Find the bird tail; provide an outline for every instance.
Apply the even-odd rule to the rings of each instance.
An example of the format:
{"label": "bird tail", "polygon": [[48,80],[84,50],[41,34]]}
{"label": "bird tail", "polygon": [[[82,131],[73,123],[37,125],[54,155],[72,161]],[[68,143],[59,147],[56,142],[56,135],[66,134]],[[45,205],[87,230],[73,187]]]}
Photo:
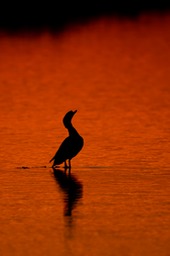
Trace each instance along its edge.
{"label": "bird tail", "polygon": [[49,162],[49,163],[53,161],[54,160],[54,156]]}

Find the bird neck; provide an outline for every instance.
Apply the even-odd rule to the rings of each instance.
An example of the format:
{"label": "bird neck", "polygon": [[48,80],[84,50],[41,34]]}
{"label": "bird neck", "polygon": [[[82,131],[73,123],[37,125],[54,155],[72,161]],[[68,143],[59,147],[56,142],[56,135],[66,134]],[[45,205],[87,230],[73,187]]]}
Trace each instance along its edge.
{"label": "bird neck", "polygon": [[78,135],[78,133],[71,123],[70,124],[67,128],[69,133],[69,137],[70,136]]}

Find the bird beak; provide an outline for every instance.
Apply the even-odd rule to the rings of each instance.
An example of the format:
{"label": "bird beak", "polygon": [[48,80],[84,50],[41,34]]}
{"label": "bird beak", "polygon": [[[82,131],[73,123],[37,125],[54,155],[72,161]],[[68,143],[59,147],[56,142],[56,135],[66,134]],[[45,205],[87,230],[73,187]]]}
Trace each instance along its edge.
{"label": "bird beak", "polygon": [[76,110],[72,112],[74,113],[74,114],[78,111]]}

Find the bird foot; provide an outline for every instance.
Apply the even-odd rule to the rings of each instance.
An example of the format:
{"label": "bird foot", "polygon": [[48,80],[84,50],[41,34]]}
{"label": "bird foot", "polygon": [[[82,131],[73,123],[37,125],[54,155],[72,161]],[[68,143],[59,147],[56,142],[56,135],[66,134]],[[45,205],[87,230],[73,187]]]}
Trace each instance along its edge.
{"label": "bird foot", "polygon": [[71,168],[67,165],[64,166],[65,171],[66,169],[70,169]]}

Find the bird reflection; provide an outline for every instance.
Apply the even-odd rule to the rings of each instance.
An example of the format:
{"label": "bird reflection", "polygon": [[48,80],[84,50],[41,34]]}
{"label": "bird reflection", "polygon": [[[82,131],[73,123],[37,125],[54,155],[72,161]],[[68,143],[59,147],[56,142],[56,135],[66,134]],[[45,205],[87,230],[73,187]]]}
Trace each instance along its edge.
{"label": "bird reflection", "polygon": [[62,170],[53,168],[54,177],[56,181],[57,182],[64,193],[65,197],[64,198],[65,207],[64,205],[64,215],[66,216],[70,216],[72,215],[72,211],[75,207],[79,199],[82,198],[82,193],[83,187],[82,183],[75,178],[73,174],[64,172]]}

